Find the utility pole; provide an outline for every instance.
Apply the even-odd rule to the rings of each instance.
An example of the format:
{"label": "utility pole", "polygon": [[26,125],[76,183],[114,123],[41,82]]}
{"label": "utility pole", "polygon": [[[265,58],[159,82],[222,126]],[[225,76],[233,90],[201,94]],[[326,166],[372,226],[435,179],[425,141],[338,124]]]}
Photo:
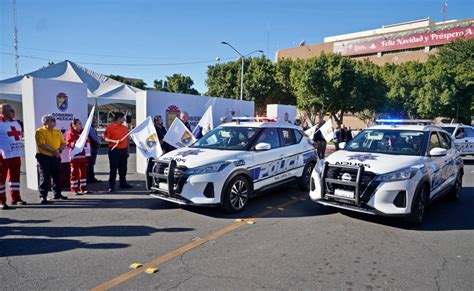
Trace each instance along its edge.
{"label": "utility pole", "polygon": [[16,0],[12,0],[13,2],[14,29],[14,39],[15,57],[16,75],[17,76],[19,76],[19,63],[18,44],[17,26],[16,13]]}

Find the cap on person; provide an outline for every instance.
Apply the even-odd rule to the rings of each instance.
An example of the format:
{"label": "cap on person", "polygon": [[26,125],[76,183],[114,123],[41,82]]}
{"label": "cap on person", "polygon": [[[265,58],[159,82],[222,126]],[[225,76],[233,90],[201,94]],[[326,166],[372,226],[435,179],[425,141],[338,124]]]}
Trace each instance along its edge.
{"label": "cap on person", "polygon": [[43,125],[45,125],[49,122],[52,121],[56,121],[55,117],[53,115],[49,114],[45,115],[43,115],[41,119]]}

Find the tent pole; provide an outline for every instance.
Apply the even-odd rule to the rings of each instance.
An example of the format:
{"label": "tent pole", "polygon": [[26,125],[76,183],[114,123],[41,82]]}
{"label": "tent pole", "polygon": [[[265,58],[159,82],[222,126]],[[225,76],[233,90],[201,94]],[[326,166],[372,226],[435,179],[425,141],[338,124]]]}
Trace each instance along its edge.
{"label": "tent pole", "polygon": [[97,96],[95,99],[96,116],[96,128],[98,128],[99,124],[99,112],[97,102],[98,104],[97,100]]}

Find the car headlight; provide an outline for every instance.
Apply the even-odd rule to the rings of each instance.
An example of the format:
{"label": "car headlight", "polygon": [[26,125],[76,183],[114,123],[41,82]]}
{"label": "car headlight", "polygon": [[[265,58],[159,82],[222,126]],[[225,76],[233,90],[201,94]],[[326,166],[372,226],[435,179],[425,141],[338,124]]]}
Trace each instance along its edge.
{"label": "car headlight", "polygon": [[222,170],[230,164],[230,162],[220,162],[212,164],[211,164],[198,167],[189,169],[186,173],[190,175],[194,175],[211,173],[218,172]]}
{"label": "car headlight", "polygon": [[389,173],[377,176],[376,181],[386,182],[395,181],[407,180],[411,178],[417,174],[415,173],[419,170],[416,168],[408,168],[402,170]]}

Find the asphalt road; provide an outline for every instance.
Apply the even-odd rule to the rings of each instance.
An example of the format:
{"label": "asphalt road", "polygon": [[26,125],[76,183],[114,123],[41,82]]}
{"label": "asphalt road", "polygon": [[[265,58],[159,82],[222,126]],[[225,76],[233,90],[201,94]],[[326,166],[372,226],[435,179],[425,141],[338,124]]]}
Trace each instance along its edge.
{"label": "asphalt road", "polygon": [[[463,194],[458,202],[440,200],[429,207],[423,227],[408,229],[396,220],[385,219],[324,208],[310,201],[308,195],[291,186],[254,199],[246,211],[238,215],[227,215],[214,208],[184,208],[149,197],[144,190],[144,176],[134,173],[134,154],[130,158],[129,179],[135,187],[132,191],[122,191],[112,195],[105,193],[107,183],[94,184],[95,195],[73,196],[66,192],[70,199],[49,205],[40,206],[35,192],[23,188],[23,198],[30,203],[12,210],[0,212],[0,290],[39,290],[91,289],[95,287],[112,287],[117,290],[156,289],[212,289],[227,290],[272,289],[413,289],[430,290],[437,289],[474,290],[474,159],[466,160]],[[106,181],[108,164],[106,155],[101,155],[97,166],[98,178]],[[150,275],[144,272],[149,266],[156,266],[158,272]],[[136,270],[129,269],[129,265],[136,262],[146,265]],[[235,222],[235,218],[246,218],[255,223]]]}

